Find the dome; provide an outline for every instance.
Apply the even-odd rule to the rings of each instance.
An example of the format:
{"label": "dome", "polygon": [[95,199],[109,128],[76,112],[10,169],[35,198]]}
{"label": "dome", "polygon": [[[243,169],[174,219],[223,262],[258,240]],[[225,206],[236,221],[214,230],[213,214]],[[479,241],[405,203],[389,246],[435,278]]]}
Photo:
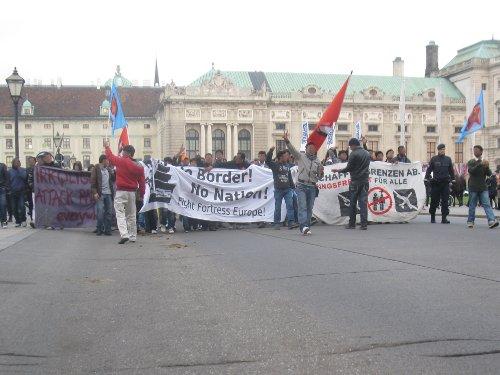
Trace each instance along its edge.
{"label": "dome", "polygon": [[118,64],[115,74],[113,78],[108,80],[105,82],[105,86],[109,87],[113,84],[117,87],[131,87],[133,86],[132,82],[127,79],[121,75],[120,67]]}

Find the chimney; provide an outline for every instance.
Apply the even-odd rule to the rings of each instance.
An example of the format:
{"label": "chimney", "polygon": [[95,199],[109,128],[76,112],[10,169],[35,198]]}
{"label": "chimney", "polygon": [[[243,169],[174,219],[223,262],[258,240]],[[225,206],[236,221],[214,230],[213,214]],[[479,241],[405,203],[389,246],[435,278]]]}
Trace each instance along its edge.
{"label": "chimney", "polygon": [[396,77],[403,77],[404,75],[404,61],[400,58],[402,57],[396,57],[394,61],[393,62],[393,76]]}
{"label": "chimney", "polygon": [[438,59],[438,46],[434,41],[430,41],[428,45],[426,47],[426,62],[425,77],[435,77],[437,76],[439,72]]}

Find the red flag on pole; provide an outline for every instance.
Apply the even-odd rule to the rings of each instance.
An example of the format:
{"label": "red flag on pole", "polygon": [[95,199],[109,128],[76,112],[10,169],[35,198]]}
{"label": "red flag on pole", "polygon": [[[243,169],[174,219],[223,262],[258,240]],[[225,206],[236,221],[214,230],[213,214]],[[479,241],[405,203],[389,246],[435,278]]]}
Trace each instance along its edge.
{"label": "red flag on pole", "polygon": [[122,129],[118,142],[118,152],[121,152],[124,146],[129,145],[128,128],[128,126],[126,126]]}
{"label": "red flag on pole", "polygon": [[328,131],[338,119],[344,99],[349,80],[352,74],[352,71],[351,73],[341,88],[335,96],[332,101],[323,114],[313,131],[309,136],[307,142],[309,144],[314,144],[317,150],[319,149],[327,137]]}

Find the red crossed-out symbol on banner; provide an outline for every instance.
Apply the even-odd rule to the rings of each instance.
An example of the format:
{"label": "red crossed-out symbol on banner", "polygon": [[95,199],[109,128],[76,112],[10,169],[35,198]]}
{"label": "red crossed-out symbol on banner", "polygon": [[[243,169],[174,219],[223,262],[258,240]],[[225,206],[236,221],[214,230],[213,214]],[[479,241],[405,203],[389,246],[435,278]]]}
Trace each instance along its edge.
{"label": "red crossed-out symbol on banner", "polygon": [[392,207],[393,201],[392,197],[386,189],[382,187],[372,187],[368,192],[368,208],[372,214],[377,215],[382,215],[388,212]]}

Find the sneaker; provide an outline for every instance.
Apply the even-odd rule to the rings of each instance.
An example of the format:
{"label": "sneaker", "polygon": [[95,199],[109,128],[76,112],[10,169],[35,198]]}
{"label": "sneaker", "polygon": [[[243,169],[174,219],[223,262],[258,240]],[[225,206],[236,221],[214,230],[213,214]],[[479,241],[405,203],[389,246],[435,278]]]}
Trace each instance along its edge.
{"label": "sneaker", "polygon": [[163,225],[160,230],[161,230],[162,233],[166,233],[167,231],[167,230]]}
{"label": "sneaker", "polygon": [[20,223],[16,223],[15,226],[17,228],[21,227],[21,224]]}
{"label": "sneaker", "polygon": [[472,229],[474,226],[474,222],[467,222],[467,227]]}
{"label": "sneaker", "polygon": [[109,236],[113,235],[112,234],[111,232],[104,232],[104,235]]}
{"label": "sneaker", "polygon": [[102,236],[103,232],[99,231],[97,233],[96,231],[96,236]]}
{"label": "sneaker", "polygon": [[124,244],[129,241],[129,238],[124,237],[120,239],[118,243],[119,244]]}
{"label": "sneaker", "polygon": [[279,224],[274,224],[273,227],[274,230],[280,230],[281,228],[281,224],[277,223]]}
{"label": "sneaker", "polygon": [[489,228],[492,229],[499,226],[499,222],[496,220],[493,221],[488,223],[489,224]]}
{"label": "sneaker", "polygon": [[363,225],[359,228],[362,230],[367,230],[367,226],[365,225]]}
{"label": "sneaker", "polygon": [[168,231],[169,234],[174,234],[175,232],[173,228],[169,228]]}
{"label": "sneaker", "polygon": [[445,218],[443,218],[441,222],[443,224],[450,224],[450,221]]}
{"label": "sneaker", "polygon": [[35,229],[35,223],[32,221],[29,223],[31,228],[34,229]]}
{"label": "sneaker", "polygon": [[355,229],[355,226],[348,224],[345,226],[345,229]]}
{"label": "sneaker", "polygon": [[189,230],[184,230],[185,233],[189,233]]}
{"label": "sneaker", "polygon": [[311,231],[309,227],[304,227],[302,231],[302,233],[304,236],[311,235]]}
{"label": "sneaker", "polygon": [[27,227],[27,223],[26,222],[22,222],[21,225],[23,227]]}
{"label": "sneaker", "polygon": [[157,234],[157,230],[151,230],[151,234]]}

